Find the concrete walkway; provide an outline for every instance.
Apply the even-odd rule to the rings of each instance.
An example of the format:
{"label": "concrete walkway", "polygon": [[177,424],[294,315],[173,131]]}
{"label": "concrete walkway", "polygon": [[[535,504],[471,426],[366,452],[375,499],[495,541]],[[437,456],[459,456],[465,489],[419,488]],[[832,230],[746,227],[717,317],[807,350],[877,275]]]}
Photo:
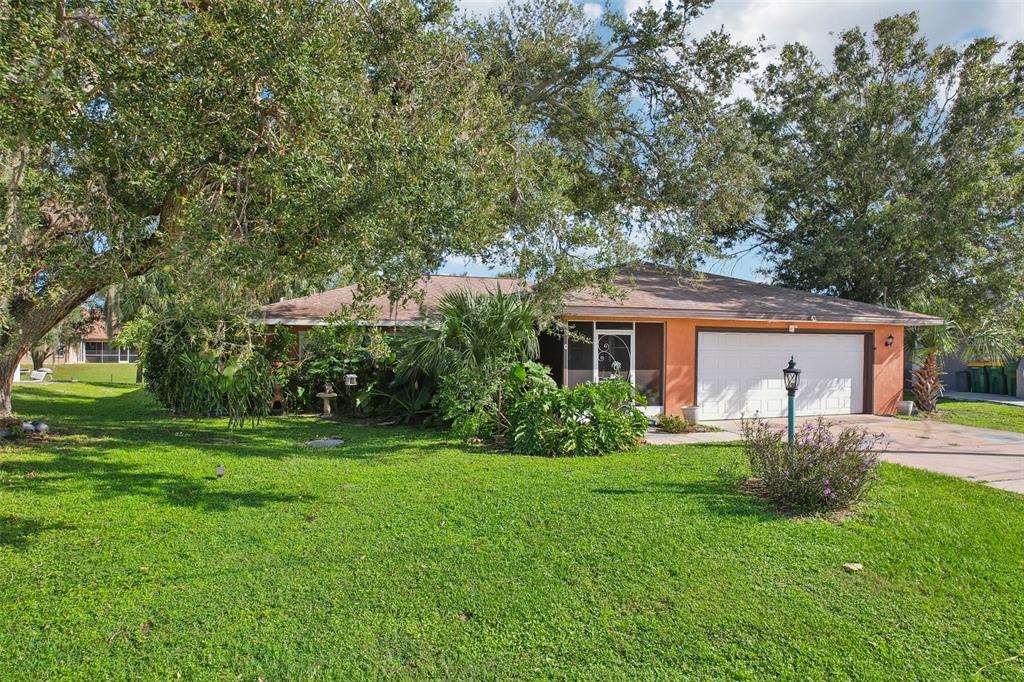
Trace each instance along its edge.
{"label": "concrete walkway", "polygon": [[1024,408],[1024,398],[995,394],[987,394],[950,391],[946,391],[942,397],[960,401],[976,401],[996,403],[1011,405]]}
{"label": "concrete walkway", "polygon": [[739,433],[727,430],[690,433],[669,433],[654,429],[650,429],[646,435],[647,443],[651,445],[681,445],[739,441],[743,438]]}
{"label": "concrete walkway", "polygon": [[[1024,434],[949,424],[927,419],[913,420],[871,415],[826,416],[827,421],[861,426],[873,433],[884,434],[890,446],[882,458],[887,461],[981,482],[997,488],[1024,493]],[[739,421],[716,421],[715,426],[738,434],[741,429]],[[773,425],[785,429],[786,419],[772,419]],[[797,426],[817,418],[797,418]]]}
{"label": "concrete walkway", "polygon": [[[871,415],[826,416],[829,422],[861,426],[871,433],[884,434],[889,446],[882,459],[891,462],[984,483],[993,487],[1024,494],[1024,434],[956,425],[925,419],[913,420]],[[656,445],[673,445],[741,441],[741,423],[737,420],[709,422],[722,431],[687,434],[669,434],[654,430],[647,434],[648,443]],[[782,429],[786,427],[786,419],[771,419],[773,426]],[[797,418],[797,425],[813,421],[817,418]]]}

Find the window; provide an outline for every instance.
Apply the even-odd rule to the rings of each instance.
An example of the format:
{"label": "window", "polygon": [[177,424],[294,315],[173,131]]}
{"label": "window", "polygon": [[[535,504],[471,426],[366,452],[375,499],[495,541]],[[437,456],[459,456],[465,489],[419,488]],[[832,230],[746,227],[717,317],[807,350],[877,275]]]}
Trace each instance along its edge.
{"label": "window", "polygon": [[611,376],[617,376],[627,379],[647,398],[649,409],[659,408],[664,402],[664,363],[665,359],[664,324],[660,322],[643,322],[571,321],[569,326],[573,333],[567,338],[565,358],[567,364],[565,373],[568,388],[590,381],[598,381]]}
{"label": "window", "polygon": [[106,342],[98,342],[86,341],[84,344],[85,348],[84,361],[94,363],[123,363],[136,362],[138,359],[138,351],[134,348],[117,348]]}

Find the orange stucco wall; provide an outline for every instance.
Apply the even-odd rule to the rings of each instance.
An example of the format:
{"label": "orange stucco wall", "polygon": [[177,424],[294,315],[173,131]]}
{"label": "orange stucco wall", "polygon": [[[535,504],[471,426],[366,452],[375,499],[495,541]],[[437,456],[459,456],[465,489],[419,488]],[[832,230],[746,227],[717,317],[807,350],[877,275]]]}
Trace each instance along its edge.
{"label": "orange stucco wall", "polygon": [[[630,317],[632,321],[664,322],[666,331],[665,346],[665,413],[680,414],[682,406],[693,405],[696,400],[696,341],[698,328],[769,330],[787,331],[791,324],[796,325],[798,331],[838,331],[873,332],[873,352],[867,360],[872,363],[872,386],[865,386],[865,410],[878,414],[893,414],[896,410],[896,403],[903,398],[903,327],[892,325],[868,325],[839,323],[772,321],[752,321],[701,319],[665,319],[649,318],[642,320]],[[894,337],[893,345],[886,347],[885,341],[890,334]],[[588,318],[589,319],[622,320],[627,318],[608,318]]]}

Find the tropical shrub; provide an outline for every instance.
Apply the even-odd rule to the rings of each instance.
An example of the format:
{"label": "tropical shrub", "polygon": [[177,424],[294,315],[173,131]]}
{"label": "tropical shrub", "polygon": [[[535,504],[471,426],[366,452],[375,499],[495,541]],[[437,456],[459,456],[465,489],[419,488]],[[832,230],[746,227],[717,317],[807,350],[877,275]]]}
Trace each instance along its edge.
{"label": "tropical shrub", "polygon": [[914,401],[918,409],[925,413],[933,413],[944,390],[942,360],[957,352],[964,361],[1002,361],[1022,352],[1018,317],[1009,309],[996,315],[965,321],[957,319],[957,310],[944,300],[934,298],[912,302],[908,308],[943,318],[942,324],[907,328],[905,340],[907,353],[918,366],[911,372]]}
{"label": "tropical shrub", "polygon": [[[370,416],[383,400],[378,387],[391,381],[395,355],[387,334],[378,327],[361,324],[355,319],[357,314],[351,311],[330,317],[325,325],[313,328],[306,332],[301,361],[296,377],[289,391],[296,405],[312,408],[321,407],[316,394],[324,390],[325,384],[331,384],[338,395],[337,402],[339,412],[353,416]],[[345,389],[344,376],[348,374],[356,374],[358,383],[355,390]]]}
{"label": "tropical shrub", "polygon": [[658,422],[658,427],[663,431],[667,433],[686,433],[689,429],[689,425],[683,417],[676,415],[663,415]]}
{"label": "tropical shrub", "polygon": [[431,376],[420,374],[409,376],[395,374],[393,370],[388,370],[380,375],[371,387],[362,392],[360,397],[365,397],[365,403],[375,416],[381,419],[381,424],[416,424],[431,425],[435,419],[437,411],[434,401],[437,390],[437,381]]}
{"label": "tropical shrub", "polygon": [[155,322],[144,340],[144,350],[140,356],[147,389],[157,400],[175,414],[189,416],[227,415],[231,426],[242,426],[248,421],[257,421],[268,414],[275,384],[283,381],[288,369],[288,352],[295,338],[285,329],[269,329],[261,325],[253,325],[243,318],[218,319],[193,312]]}
{"label": "tropical shrub", "polygon": [[515,293],[496,292],[490,295],[460,290],[448,293],[439,302],[435,315],[425,326],[409,330],[399,345],[396,375],[397,380],[431,382],[436,391],[432,401],[442,419],[452,424],[453,433],[461,438],[501,439],[508,427],[506,415],[508,395],[525,389],[514,382],[520,381],[533,385],[546,380],[545,387],[555,388],[546,369],[532,361],[539,353],[537,334],[537,309],[528,297]]}
{"label": "tropical shrub", "polygon": [[398,365],[399,373],[423,373],[438,377],[462,369],[487,371],[497,367],[509,367],[524,360],[535,359],[539,354],[536,323],[538,312],[533,302],[525,295],[498,291],[490,294],[459,290],[446,293],[439,301],[435,312],[425,326],[410,329],[403,340]]}
{"label": "tropical shrub", "polygon": [[481,371],[462,368],[442,378],[436,401],[442,408],[442,417],[451,423],[451,432],[457,437],[466,439],[473,438],[503,440],[510,426],[509,412],[524,394],[554,392],[557,387],[547,367],[536,362],[527,360],[508,367],[495,368],[485,374]]}
{"label": "tropical shrub", "polygon": [[602,455],[617,451],[631,449],[642,442],[648,425],[647,416],[637,407],[645,401],[629,383],[621,379],[608,379],[598,383],[586,383],[571,389],[529,390],[523,392],[512,404],[508,412],[509,426],[507,442],[510,451],[521,454],[556,456],[583,456]]}
{"label": "tropical shrub", "polygon": [[871,435],[862,427],[841,427],[820,418],[815,422],[803,424],[797,431],[794,444],[790,447],[785,430],[773,428],[767,421],[760,419],[744,420],[742,427],[745,439],[744,446],[752,474],[762,488],[765,495],[783,507],[799,511],[824,511],[844,509],[860,500],[875,479],[879,455],[884,449],[884,434]]}

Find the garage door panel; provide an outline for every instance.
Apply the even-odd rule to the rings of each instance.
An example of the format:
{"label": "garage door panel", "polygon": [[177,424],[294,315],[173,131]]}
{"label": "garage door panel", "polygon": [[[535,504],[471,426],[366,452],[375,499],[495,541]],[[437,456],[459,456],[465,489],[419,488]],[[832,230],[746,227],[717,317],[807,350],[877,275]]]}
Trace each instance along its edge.
{"label": "garage door panel", "polygon": [[796,407],[798,415],[820,415],[856,413],[863,411],[864,389],[864,339],[861,335],[724,332],[700,332],[698,342],[698,401],[705,419],[726,419],[757,414],[767,417],[785,416],[787,402],[781,372],[792,354],[801,370],[801,387],[797,394]]}

